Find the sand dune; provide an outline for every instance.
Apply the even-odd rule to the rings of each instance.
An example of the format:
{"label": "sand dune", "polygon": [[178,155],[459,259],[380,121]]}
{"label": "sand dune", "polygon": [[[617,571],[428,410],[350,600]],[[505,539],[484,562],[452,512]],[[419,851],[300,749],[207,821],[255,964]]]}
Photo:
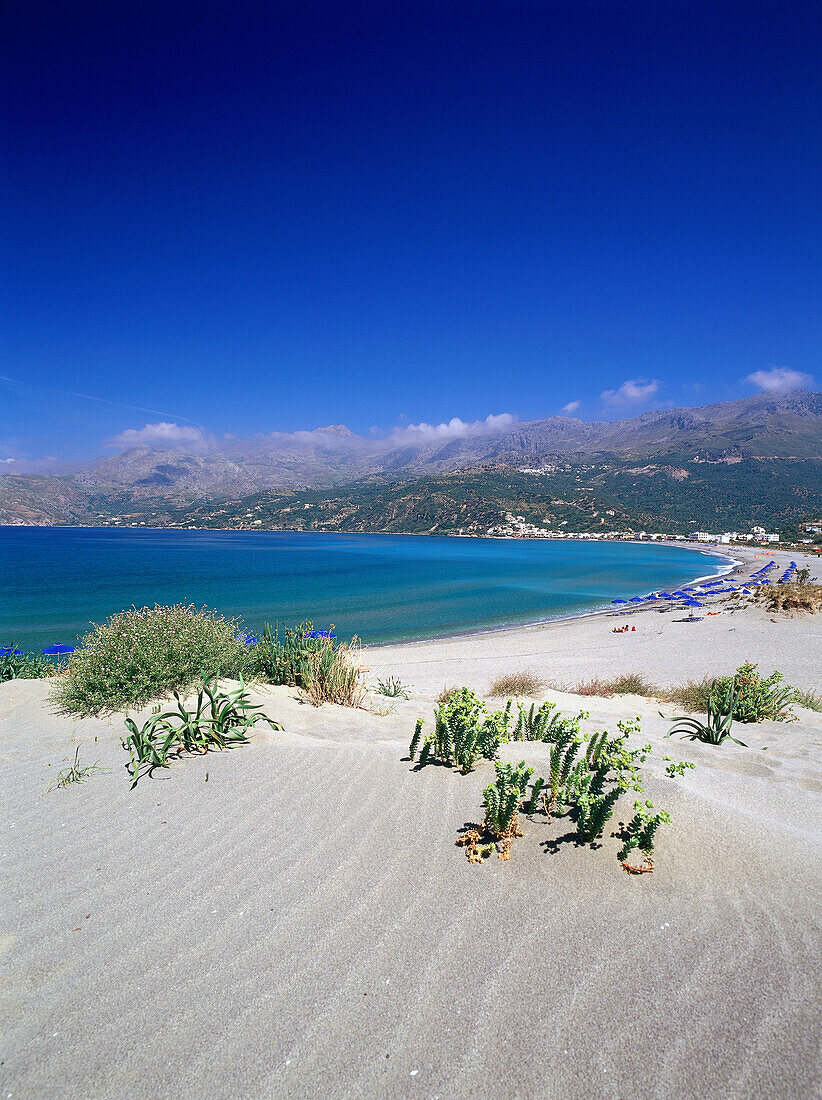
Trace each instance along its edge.
{"label": "sand dune", "polygon": [[[669,741],[658,703],[634,697],[594,699],[547,691],[566,712],[590,708],[589,730],[638,714],[655,752],[648,765],[648,795],[674,818],[658,838],[655,874],[629,878],[616,863],[617,839],[607,832],[599,849],[575,846],[564,823],[526,818],[510,859],[471,866],[454,840],[463,823],[478,819],[489,763],[465,777],[434,766],[417,773],[404,757],[416,716],[428,717],[442,682],[468,682],[484,691],[492,674],[524,663],[567,679],[639,668],[661,680],[730,669],[746,656],[779,667],[803,686],[819,688],[818,627],[807,619],[764,623],[759,612],[717,617],[687,627],[646,611],[634,636],[612,635],[608,618],[433,644],[371,650],[369,662],[414,684],[414,694],[385,714],[309,707],[292,688],[259,688],[254,695],[287,728],[281,733],[257,731],[250,746],[186,760],[131,790],[119,741],[122,719],[75,721],[52,713],[43,681],[0,684],[0,764],[3,786],[2,1097],[298,1097],[799,1098],[820,1096],[820,1023],[822,715],[802,710],[796,723],[744,726],[745,748]],[[104,767],[79,786],[42,793],[79,744],[81,761]],[[544,746],[514,744],[503,755],[544,766]],[[698,765],[681,780],[664,776],[663,752]]]}

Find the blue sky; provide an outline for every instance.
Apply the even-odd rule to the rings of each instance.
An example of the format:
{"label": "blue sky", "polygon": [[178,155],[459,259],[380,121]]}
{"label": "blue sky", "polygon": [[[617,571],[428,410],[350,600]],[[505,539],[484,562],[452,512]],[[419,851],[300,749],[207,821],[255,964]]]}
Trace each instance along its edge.
{"label": "blue sky", "polygon": [[815,3],[539,0],[336,3],[69,3],[20,0],[12,3],[3,49],[2,281],[0,358],[0,457],[9,471],[33,460],[73,461],[105,452],[106,442],[160,423],[220,438],[344,423],[361,435],[403,424],[484,421],[490,414],[535,419],[567,409],[585,419],[621,416],[659,405],[696,404],[820,381],[820,58],[822,9]]}

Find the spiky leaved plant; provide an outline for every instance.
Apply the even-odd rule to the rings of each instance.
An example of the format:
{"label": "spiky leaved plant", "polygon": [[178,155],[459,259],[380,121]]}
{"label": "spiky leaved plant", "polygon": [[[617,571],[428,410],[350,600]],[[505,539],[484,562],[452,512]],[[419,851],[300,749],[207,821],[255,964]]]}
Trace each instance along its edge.
{"label": "spiky leaved plant", "polygon": [[529,800],[525,807],[525,813],[530,814],[535,813],[539,803],[539,796],[547,781],[542,777],[538,777],[534,782],[532,786],[531,795]]}
{"label": "spiky leaved plant", "polygon": [[730,731],[732,727],[734,708],[737,702],[733,687],[726,698],[718,702],[713,694],[708,701],[707,714],[707,722],[704,723],[690,716],[678,716],[673,719],[674,723],[668,732],[667,737],[680,732],[683,738],[700,741],[705,744],[720,745],[727,738],[746,748],[744,743],[731,735]]}
{"label": "spiky leaved plant", "polygon": [[193,710],[185,706],[175,691],[176,710],[152,714],[140,729],[132,719],[126,718],[125,723],[130,735],[120,742],[130,755],[130,769],[135,785],[142,771],[160,767],[169,767],[169,754],[182,752],[203,753],[213,749],[221,750],[249,740],[247,731],[263,720],[276,730],[282,729],[281,725],[263,714],[261,707],[252,703],[241,676],[240,687],[228,693],[219,692],[214,681],[204,681],[198,690]]}
{"label": "spiky leaved plant", "polygon": [[511,836],[515,828],[517,813],[533,770],[522,761],[517,765],[495,761],[496,781],[484,790],[486,806],[486,826],[490,833],[499,839]]}
{"label": "spiky leaved plant", "polygon": [[421,740],[423,724],[423,719],[419,718],[416,723],[415,729],[409,748],[409,757],[412,762],[414,759]]}
{"label": "spiky leaved plant", "polygon": [[582,742],[581,737],[576,736],[566,745],[559,743],[550,745],[550,767],[548,785],[549,791],[543,796],[546,812],[550,813],[551,807],[559,807],[562,792],[567,782]]}

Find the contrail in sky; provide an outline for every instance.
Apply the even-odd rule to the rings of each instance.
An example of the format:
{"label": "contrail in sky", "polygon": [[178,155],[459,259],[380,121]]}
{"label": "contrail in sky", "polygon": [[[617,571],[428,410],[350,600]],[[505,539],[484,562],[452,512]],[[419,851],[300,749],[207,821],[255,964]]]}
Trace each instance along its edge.
{"label": "contrail in sky", "polygon": [[186,417],[168,412],[111,400],[97,396],[60,389],[22,381],[0,374],[0,381],[16,386],[64,396],[69,396],[105,404],[110,406],[123,408],[171,418],[191,424],[196,423]]}

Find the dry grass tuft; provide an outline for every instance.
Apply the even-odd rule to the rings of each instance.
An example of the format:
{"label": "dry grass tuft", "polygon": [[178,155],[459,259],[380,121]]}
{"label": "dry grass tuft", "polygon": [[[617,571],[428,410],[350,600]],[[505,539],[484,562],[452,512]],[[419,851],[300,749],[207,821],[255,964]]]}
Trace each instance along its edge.
{"label": "dry grass tuft", "polygon": [[818,712],[822,712],[822,695],[811,690],[805,691],[797,689],[796,694],[796,704],[802,707]]}
{"label": "dry grass tuft", "polygon": [[319,706],[327,702],[361,709],[365,707],[366,689],[363,679],[362,653],[359,639],[355,638],[349,643],[344,643],[334,648],[330,644],[308,655],[305,690],[312,705]]}
{"label": "dry grass tuft", "polygon": [[691,713],[697,713],[706,712],[710,698],[714,678],[706,676],[699,680],[686,681],[675,687],[669,689],[663,693],[662,697],[665,701],[674,703]]}
{"label": "dry grass tuft", "polygon": [[436,698],[437,705],[443,706],[448,703],[452,696],[461,690],[459,686],[453,685],[445,685]]}
{"label": "dry grass tuft", "polygon": [[624,694],[633,694],[649,698],[654,698],[660,696],[660,689],[654,685],[641,673],[629,673],[610,679],[595,677],[589,680],[580,682],[570,690],[577,695],[607,697]]}
{"label": "dry grass tuft", "polygon": [[546,681],[531,670],[523,670],[518,672],[510,673],[499,676],[490,684],[488,692],[491,697],[500,697],[535,696],[546,687]]}
{"label": "dry grass tuft", "polygon": [[822,584],[815,583],[795,584],[779,584],[759,588],[752,595],[751,599],[764,604],[765,608],[770,612],[801,613],[808,613],[812,614],[822,612]]}

